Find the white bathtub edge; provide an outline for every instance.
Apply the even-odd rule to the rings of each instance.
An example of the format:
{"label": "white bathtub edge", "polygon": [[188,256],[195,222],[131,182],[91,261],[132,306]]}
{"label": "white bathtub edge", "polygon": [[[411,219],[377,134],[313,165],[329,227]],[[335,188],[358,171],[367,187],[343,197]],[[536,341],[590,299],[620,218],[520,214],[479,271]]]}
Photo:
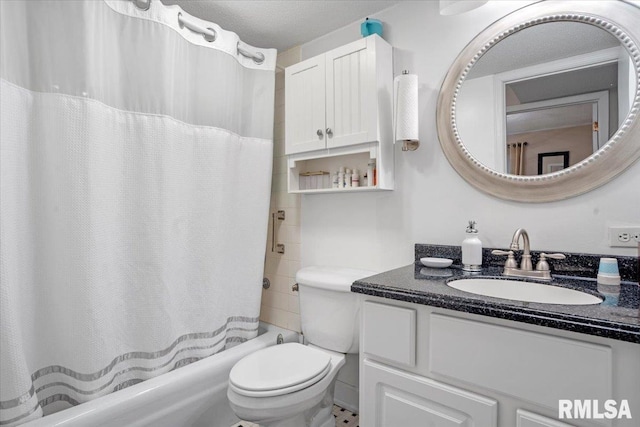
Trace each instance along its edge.
{"label": "white bathtub edge", "polygon": [[24,425],[28,427],[80,427],[90,425],[113,426],[140,426],[151,425],[158,426],[156,418],[165,418],[187,406],[195,406],[194,401],[212,399],[216,392],[219,399],[222,390],[226,400],[226,387],[229,372],[235,363],[243,357],[262,348],[275,344],[278,334],[282,334],[285,342],[298,342],[298,333],[269,324],[261,322],[259,327],[267,330],[257,337],[233,348],[170,372],[97,399],[33,421]]}

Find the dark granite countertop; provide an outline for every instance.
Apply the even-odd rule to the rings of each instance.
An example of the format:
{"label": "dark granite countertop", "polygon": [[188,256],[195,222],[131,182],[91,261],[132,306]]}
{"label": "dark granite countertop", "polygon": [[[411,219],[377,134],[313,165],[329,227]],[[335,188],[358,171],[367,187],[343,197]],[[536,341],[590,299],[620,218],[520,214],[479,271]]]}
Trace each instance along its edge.
{"label": "dark granite countertop", "polygon": [[[552,284],[597,294],[606,299],[600,304],[579,306],[575,305],[547,304],[515,301],[472,294],[446,286],[448,281],[470,277],[506,278],[501,276],[502,268],[490,264],[496,264],[484,257],[483,271],[479,273],[467,273],[460,268],[459,247],[428,245],[416,245],[416,258],[427,256],[439,256],[453,259],[455,264],[445,269],[425,268],[420,262],[356,281],[351,286],[352,292],[487,316],[631,342],[640,344],[640,288],[636,280],[622,280],[619,295],[599,293],[594,273],[591,278],[554,274]],[[637,261],[634,257],[618,257],[622,279],[629,279],[638,274]],[[579,268],[586,275],[599,255],[569,254],[568,258],[579,263]],[[512,280],[535,281],[531,280],[508,277]],[[595,262],[596,271],[590,271],[597,274],[597,262]]]}

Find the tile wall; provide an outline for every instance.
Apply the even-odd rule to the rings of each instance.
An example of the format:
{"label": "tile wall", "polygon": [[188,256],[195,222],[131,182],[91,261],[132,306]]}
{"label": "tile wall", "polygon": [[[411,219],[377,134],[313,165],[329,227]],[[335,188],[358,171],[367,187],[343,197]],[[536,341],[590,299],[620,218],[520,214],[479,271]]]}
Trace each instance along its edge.
{"label": "tile wall", "polygon": [[[295,275],[300,266],[300,195],[287,194],[286,157],[284,153],[284,126],[285,122],[284,109],[285,98],[284,93],[284,71],[278,69],[276,75],[274,129],[274,151],[272,185],[269,220],[269,232],[265,263],[265,275],[270,281],[271,285],[269,289],[263,289],[260,320],[291,330],[300,331],[299,302],[297,292],[292,291],[292,286],[295,282]],[[279,54],[277,62],[279,67],[286,67],[300,61],[300,48],[296,47]],[[285,210],[285,221],[275,220],[275,241],[285,245],[285,254],[272,253],[272,214],[280,210]]]}

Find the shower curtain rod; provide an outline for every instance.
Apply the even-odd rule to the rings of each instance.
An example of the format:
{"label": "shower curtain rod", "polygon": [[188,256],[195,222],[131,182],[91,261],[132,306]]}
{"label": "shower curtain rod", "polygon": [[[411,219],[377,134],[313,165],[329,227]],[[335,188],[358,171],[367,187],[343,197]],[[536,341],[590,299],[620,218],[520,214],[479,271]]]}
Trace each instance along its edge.
{"label": "shower curtain rod", "polygon": [[[215,29],[208,27],[204,27],[192,21],[183,15],[182,12],[178,12],[177,20],[180,28],[184,28],[185,27],[194,32],[201,34],[206,41],[213,42],[216,40],[217,36]],[[259,52],[253,53],[240,47],[240,41],[238,41],[236,49],[238,53],[253,60],[257,64],[262,64],[265,58],[263,54]],[[131,0],[135,6],[142,10],[148,10],[152,0]]]}

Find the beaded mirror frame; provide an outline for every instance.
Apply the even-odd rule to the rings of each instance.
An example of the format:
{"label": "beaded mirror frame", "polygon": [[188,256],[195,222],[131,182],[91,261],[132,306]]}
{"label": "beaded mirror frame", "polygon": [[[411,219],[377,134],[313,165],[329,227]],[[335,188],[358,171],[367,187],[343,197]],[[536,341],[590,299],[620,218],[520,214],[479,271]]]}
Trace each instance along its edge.
{"label": "beaded mirror frame", "polygon": [[[440,143],[446,157],[455,170],[470,184],[480,190],[499,198],[522,202],[545,202],[561,200],[583,194],[608,182],[620,174],[640,158],[640,49],[640,7],[624,1],[606,2],[587,1],[545,1],[529,5],[504,17],[485,29],[468,44],[458,56],[448,71],[440,91],[437,107],[437,127]],[[456,122],[456,103],[462,86],[473,65],[493,46],[510,35],[529,27],[546,23],[563,21],[583,23],[596,26],[614,35],[627,50],[635,69],[636,89],[633,103],[625,120],[605,145],[586,159],[568,168],[549,174],[533,176],[510,175],[493,170],[475,159],[467,149],[459,134]]]}

